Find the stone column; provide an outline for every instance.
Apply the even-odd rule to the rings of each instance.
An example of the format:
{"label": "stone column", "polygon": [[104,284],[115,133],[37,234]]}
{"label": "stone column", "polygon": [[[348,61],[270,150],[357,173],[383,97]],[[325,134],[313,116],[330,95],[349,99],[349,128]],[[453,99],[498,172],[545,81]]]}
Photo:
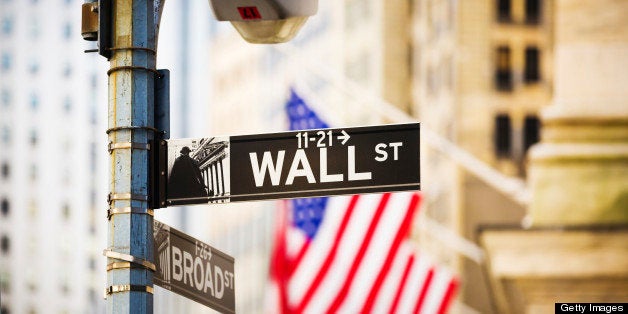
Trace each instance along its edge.
{"label": "stone column", "polygon": [[384,99],[405,112],[410,112],[411,96],[411,64],[409,63],[410,47],[410,32],[411,28],[410,17],[410,1],[402,0],[385,0],[381,2],[382,10],[382,41],[381,45],[382,53],[382,63],[381,67],[383,79],[381,89],[381,94]]}
{"label": "stone column", "polygon": [[628,2],[619,0],[599,0],[577,1],[561,0],[556,2],[555,35],[555,74],[554,103],[542,113],[543,129],[541,143],[532,149],[530,155],[529,181],[532,194],[532,201],[529,211],[533,226],[628,224]]}
{"label": "stone column", "polygon": [[532,198],[528,211],[531,226],[527,229],[487,230],[482,232],[481,242],[487,253],[487,266],[497,313],[554,313],[554,303],[567,302],[626,302],[628,287],[628,0],[555,0],[555,61],[554,102],[542,114],[542,142],[532,148],[529,155],[529,182]]}

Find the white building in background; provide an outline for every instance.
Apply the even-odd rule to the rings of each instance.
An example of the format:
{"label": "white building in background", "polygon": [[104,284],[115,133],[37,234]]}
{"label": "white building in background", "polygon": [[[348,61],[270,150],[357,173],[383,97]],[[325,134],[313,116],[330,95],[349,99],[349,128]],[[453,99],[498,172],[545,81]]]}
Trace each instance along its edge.
{"label": "white building in background", "polygon": [[[0,270],[1,314],[18,313],[103,313],[106,307],[102,297],[106,281],[106,258],[101,254],[106,245],[106,199],[109,167],[106,147],[107,77],[108,62],[98,54],[85,54],[83,50],[95,47],[94,43],[84,42],[80,34],[80,0],[0,0]],[[209,25],[213,17],[207,2],[183,0],[166,2],[160,31],[157,67],[171,70],[171,138],[213,136],[210,116],[219,114],[217,109],[228,104],[210,103],[210,43],[216,25]],[[256,312],[263,303],[263,292],[266,281],[275,203],[266,202],[234,205],[175,207],[156,210],[156,218],[236,257],[236,276],[238,311],[245,313]],[[214,311],[183,297],[156,287],[154,313],[210,313]],[[223,119],[238,121],[231,114]],[[239,36],[231,28],[232,36]]]}
{"label": "white building in background", "polygon": [[102,293],[105,282],[105,258],[101,255],[105,244],[105,222],[107,174],[106,138],[107,88],[106,62],[102,58],[82,52],[91,46],[82,40],[80,32],[80,0],[37,1],[3,0],[0,5],[0,271],[1,313],[104,313]]}

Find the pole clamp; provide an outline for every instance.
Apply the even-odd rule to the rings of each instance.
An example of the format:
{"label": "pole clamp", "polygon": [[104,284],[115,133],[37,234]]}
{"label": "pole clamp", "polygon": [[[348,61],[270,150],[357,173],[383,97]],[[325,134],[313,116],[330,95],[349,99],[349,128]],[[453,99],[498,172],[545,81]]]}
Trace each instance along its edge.
{"label": "pole clamp", "polygon": [[116,66],[118,67],[113,67],[108,70],[107,73],[108,77],[111,73],[122,70],[141,70],[154,73],[157,77],[161,78],[162,74],[160,73],[155,69],[139,66]]}
{"label": "pole clamp", "polygon": [[151,48],[143,47],[130,46],[128,47],[118,47],[108,48],[109,51],[116,51],[131,50],[135,50],[146,51],[151,53],[154,55],[156,55],[156,50]]}
{"label": "pole clamp", "polygon": [[134,201],[132,200],[141,201],[148,201],[148,198],[149,199],[147,195],[134,194],[130,193],[109,193],[107,199],[107,200],[110,205],[113,201],[121,200],[125,200]]}
{"label": "pole clamp", "polygon": [[105,287],[104,295],[104,299],[107,299],[108,296],[115,293],[135,291],[140,292],[146,292],[151,294],[155,293],[153,287],[149,286],[141,285],[135,285],[125,284],[123,285],[113,285],[106,288]]}
{"label": "pole clamp", "polygon": [[110,154],[116,149],[135,149],[146,150],[150,150],[150,144],[146,143],[123,142],[113,143],[113,142],[109,142],[108,146],[108,150]]}
{"label": "pole clamp", "polygon": [[107,219],[110,220],[113,215],[118,214],[146,214],[152,216],[154,216],[154,210],[149,208],[131,207],[124,207],[122,208],[111,208],[107,210]]}
{"label": "pole clamp", "polygon": [[127,254],[122,253],[113,251],[108,249],[103,250],[103,255],[107,257],[123,261],[128,262],[135,265],[155,272],[156,268],[155,264],[147,260],[140,258]]}
{"label": "pole clamp", "polygon": [[166,132],[156,128],[148,126],[119,126],[117,127],[113,127],[106,130],[106,134],[111,134],[109,133],[121,130],[144,130],[151,131],[155,133],[162,134]]}
{"label": "pole clamp", "polygon": [[139,265],[128,262],[115,262],[108,264],[106,267],[107,271],[119,269],[123,269],[140,268],[144,268],[141,266],[137,266]]}

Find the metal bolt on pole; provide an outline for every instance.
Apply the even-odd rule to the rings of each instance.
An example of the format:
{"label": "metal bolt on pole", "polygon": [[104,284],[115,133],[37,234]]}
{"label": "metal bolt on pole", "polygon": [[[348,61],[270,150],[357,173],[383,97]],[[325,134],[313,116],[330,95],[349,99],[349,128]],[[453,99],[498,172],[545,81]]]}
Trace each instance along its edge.
{"label": "metal bolt on pole", "polygon": [[153,219],[150,207],[150,150],[157,148],[149,146],[154,134],[154,87],[156,59],[156,43],[157,31],[163,0],[99,0],[108,2],[112,10],[111,31],[111,49],[110,68],[108,72],[108,125],[110,160],[110,182],[108,234],[106,255],[108,264],[107,269],[106,307],[108,313],[153,313],[153,273],[154,269],[153,236]]}

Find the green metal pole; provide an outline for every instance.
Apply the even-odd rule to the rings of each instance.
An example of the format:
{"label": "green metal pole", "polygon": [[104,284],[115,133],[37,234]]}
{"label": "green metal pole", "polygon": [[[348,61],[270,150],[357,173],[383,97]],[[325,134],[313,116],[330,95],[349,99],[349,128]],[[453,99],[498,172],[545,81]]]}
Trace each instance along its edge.
{"label": "green metal pole", "polygon": [[153,219],[150,207],[149,158],[150,151],[156,147],[149,147],[149,140],[153,138],[154,86],[156,59],[156,37],[163,0],[99,0],[112,2],[113,13],[112,24],[112,55],[110,59],[108,100],[108,113],[110,164],[110,180],[108,236],[107,260],[107,313],[153,313],[153,273],[150,266],[154,262],[153,249]]}

